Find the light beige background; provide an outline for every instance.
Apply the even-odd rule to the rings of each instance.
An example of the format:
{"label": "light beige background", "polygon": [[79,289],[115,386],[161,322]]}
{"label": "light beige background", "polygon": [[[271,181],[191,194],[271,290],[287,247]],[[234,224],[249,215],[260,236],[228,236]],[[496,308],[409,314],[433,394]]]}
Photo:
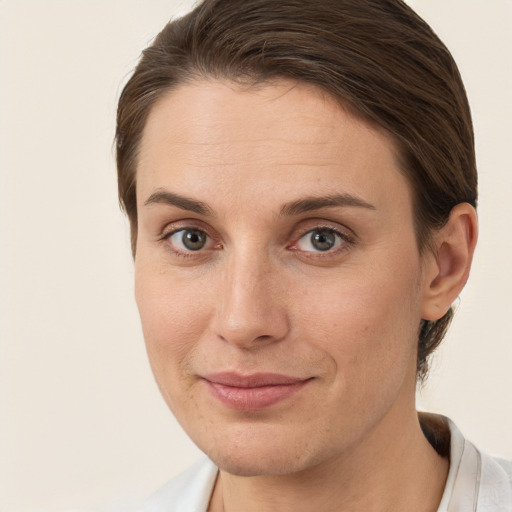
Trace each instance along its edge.
{"label": "light beige background", "polygon": [[[171,15],[188,10],[189,0],[0,0],[0,238],[1,250],[0,297],[0,512],[40,512],[106,510],[105,504],[122,508],[146,495],[193,461],[199,454],[174,421],[160,397],[149,370],[134,302],[127,225],[117,207],[112,145],[116,99],[139,54]],[[451,333],[436,358],[430,382],[418,398],[423,407],[454,417],[462,431],[483,449],[512,458],[512,337],[510,333],[512,280],[512,150],[512,3],[508,0],[410,0],[414,7],[429,21],[452,50],[458,62],[472,103],[476,130],[481,194],[480,207],[481,237],[471,281],[463,296]]]}

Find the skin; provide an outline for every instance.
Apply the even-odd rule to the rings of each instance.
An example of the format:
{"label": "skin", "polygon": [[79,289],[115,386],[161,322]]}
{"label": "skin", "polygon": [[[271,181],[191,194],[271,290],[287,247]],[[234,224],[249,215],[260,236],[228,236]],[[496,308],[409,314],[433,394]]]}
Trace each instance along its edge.
{"label": "skin", "polygon": [[[184,85],[161,98],[151,112],[141,142],[137,174],[138,230],[135,265],[136,296],[153,373],[167,403],[191,439],[221,468],[210,505],[210,511],[270,510],[289,511],[399,510],[436,511],[443,489],[449,464],[432,449],[421,432],[415,407],[416,345],[421,319],[440,319],[465,283],[476,238],[476,217],[469,204],[456,207],[447,225],[434,237],[434,250],[420,255],[414,230],[411,188],[398,166],[394,144],[384,132],[368,125],[313,87],[284,81],[251,88],[227,82],[206,81]],[[268,371],[309,380],[297,393],[273,405],[254,412],[229,408],[214,397],[203,377],[224,370],[245,375]],[[207,242],[195,252],[182,244],[185,229],[200,230]],[[321,229],[335,241],[334,248],[320,251],[310,237]],[[344,199],[336,205],[309,205],[305,212],[304,199],[331,197],[336,194]]]}

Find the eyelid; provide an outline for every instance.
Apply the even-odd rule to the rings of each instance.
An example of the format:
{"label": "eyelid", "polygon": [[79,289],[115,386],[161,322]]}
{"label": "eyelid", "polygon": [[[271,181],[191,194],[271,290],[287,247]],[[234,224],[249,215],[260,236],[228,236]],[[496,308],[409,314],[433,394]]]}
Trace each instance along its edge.
{"label": "eyelid", "polygon": [[[287,249],[293,251],[301,252],[308,255],[308,257],[314,257],[327,258],[336,255],[341,252],[343,252],[357,242],[357,238],[354,232],[350,229],[337,223],[321,220],[312,219],[297,231],[297,233],[292,237],[293,241],[288,245]],[[342,243],[336,248],[324,251],[304,251],[297,247],[298,244],[301,239],[310,233],[321,230],[330,231],[342,239]]]}
{"label": "eyelid", "polygon": [[[166,225],[162,231],[162,233],[159,237],[159,241],[165,244],[166,248],[178,257],[187,258],[199,257],[208,251],[221,249],[222,245],[218,237],[212,234],[212,230],[201,222],[195,219],[184,219]],[[191,231],[199,231],[205,234],[209,240],[204,248],[199,249],[195,251],[193,250],[181,249],[170,242],[170,239],[177,233],[188,230]]]}
{"label": "eyelid", "polygon": [[[170,233],[165,237],[169,241],[181,233],[183,233],[182,238],[183,238],[186,232],[198,232],[205,236],[206,240],[204,246],[199,248],[196,250],[184,248],[179,248],[184,252],[188,253],[189,252],[193,252],[191,253],[198,252],[208,249],[213,242],[212,238],[208,234],[201,230],[197,229],[186,228],[181,228]],[[174,241],[172,245],[178,245]]]}
{"label": "eyelid", "polygon": [[[316,252],[320,253],[335,252],[342,244],[346,243],[345,237],[341,234],[331,229],[328,230],[324,228],[325,229],[314,229],[306,233],[301,237],[300,237],[296,243],[299,246],[303,241],[312,246],[312,249],[309,250],[303,247],[298,248],[305,252]],[[334,240],[333,246],[323,250],[314,247],[314,243],[313,239],[316,234],[323,233],[328,234],[333,236]]]}
{"label": "eyelid", "polygon": [[298,229],[297,228],[292,236],[296,240],[299,238],[312,231],[319,230],[329,230],[339,234],[346,239],[355,242],[357,238],[355,233],[351,229],[344,225],[337,222],[321,219],[309,219],[305,222],[302,222]]}
{"label": "eyelid", "polygon": [[181,230],[198,230],[207,234],[211,239],[220,240],[220,236],[218,234],[210,225],[199,219],[192,217],[188,218],[183,218],[169,221],[162,225],[158,235],[158,239],[161,240],[165,239],[171,236],[175,233]]}

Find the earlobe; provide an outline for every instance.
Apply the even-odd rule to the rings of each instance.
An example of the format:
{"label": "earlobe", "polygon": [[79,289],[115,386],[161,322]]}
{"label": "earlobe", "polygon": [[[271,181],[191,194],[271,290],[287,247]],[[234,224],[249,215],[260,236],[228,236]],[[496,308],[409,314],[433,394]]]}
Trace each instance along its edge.
{"label": "earlobe", "polygon": [[443,316],[460,293],[467,281],[477,240],[478,228],[476,212],[472,206],[467,203],[461,203],[453,208],[448,221],[434,236],[434,241],[432,251],[425,259],[424,278],[424,290],[422,310],[423,319],[432,321],[437,320]]}

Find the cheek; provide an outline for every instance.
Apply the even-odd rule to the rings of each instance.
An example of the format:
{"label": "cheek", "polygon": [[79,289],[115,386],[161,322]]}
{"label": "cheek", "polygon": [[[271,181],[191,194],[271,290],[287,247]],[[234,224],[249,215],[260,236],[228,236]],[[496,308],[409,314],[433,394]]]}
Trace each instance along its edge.
{"label": "cheek", "polygon": [[155,272],[145,267],[136,265],[135,282],[135,296],[141,320],[149,360],[156,380],[167,402],[174,409],[169,391],[174,393],[187,388],[192,382],[192,370],[189,362],[194,359],[194,352],[207,327],[209,315],[205,302],[205,297],[191,285],[180,283],[164,272]]}
{"label": "cheek", "polygon": [[420,320],[420,304],[417,283],[418,276],[416,268],[405,265],[399,273],[375,271],[366,272],[364,277],[342,277],[335,279],[315,293],[304,292],[298,295],[303,297],[298,315],[302,320],[303,330],[309,332],[308,339],[335,361],[340,386],[358,388],[362,392],[373,384],[380,386],[379,382],[388,382],[392,387],[403,379],[411,364],[415,364],[416,339]]}

